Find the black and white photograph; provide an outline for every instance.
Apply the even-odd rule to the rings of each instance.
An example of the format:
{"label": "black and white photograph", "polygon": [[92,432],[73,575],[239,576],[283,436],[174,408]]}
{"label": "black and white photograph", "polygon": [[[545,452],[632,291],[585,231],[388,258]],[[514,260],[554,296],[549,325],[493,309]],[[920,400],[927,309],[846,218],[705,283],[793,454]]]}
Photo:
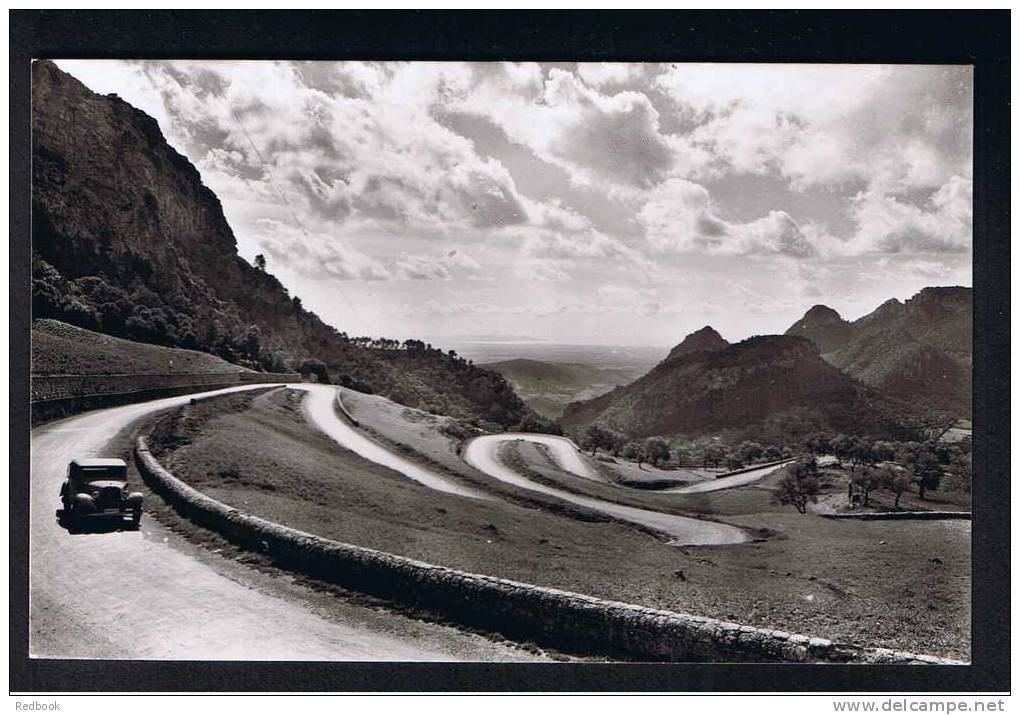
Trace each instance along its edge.
{"label": "black and white photograph", "polygon": [[30,81],[30,246],[29,462],[26,466],[27,656],[41,661],[546,664],[549,668],[628,663],[762,664],[965,668],[974,661],[972,507],[980,494],[975,423],[975,66],[967,62],[639,61],[440,59],[173,57],[33,56]]}

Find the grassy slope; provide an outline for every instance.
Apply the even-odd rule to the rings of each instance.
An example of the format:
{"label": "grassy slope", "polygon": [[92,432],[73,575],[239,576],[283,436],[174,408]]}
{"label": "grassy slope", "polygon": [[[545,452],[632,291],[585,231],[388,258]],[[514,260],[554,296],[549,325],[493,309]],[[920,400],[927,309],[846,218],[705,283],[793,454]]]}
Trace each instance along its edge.
{"label": "grassy slope", "polygon": [[56,320],[46,319],[35,321],[32,326],[32,373],[37,375],[58,374],[98,375],[107,374],[170,374],[238,372],[247,370],[210,354],[197,351],[165,347],[123,339],[76,327]]}
{"label": "grassy slope", "polygon": [[[969,640],[969,524],[965,522],[835,522],[768,503],[773,477],[753,487],[685,498],[685,509],[709,515],[725,514],[727,521],[778,533],[768,541],[733,547],[679,548],[668,546],[645,534],[617,524],[582,521],[498,500],[486,504],[439,494],[352,455],[307,427],[301,416],[298,396],[281,391],[256,398],[230,397],[230,404],[212,402],[186,409],[191,427],[177,425],[191,440],[163,458],[173,471],[203,491],[245,510],[322,535],[446,565],[626,601],[855,642],[966,658]],[[449,423],[367,396],[347,400],[358,418],[382,434],[405,437],[433,466],[445,464],[450,472],[477,479],[458,459],[455,440],[445,436],[436,426]],[[566,481],[534,447],[518,447],[519,454],[550,479]]]}

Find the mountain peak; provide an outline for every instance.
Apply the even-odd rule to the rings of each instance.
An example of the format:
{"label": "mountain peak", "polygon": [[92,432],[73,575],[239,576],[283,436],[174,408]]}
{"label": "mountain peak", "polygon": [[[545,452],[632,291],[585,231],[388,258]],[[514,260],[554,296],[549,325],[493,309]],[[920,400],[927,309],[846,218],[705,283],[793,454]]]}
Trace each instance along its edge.
{"label": "mountain peak", "polygon": [[845,322],[839,313],[835,310],[823,304],[816,304],[809,309],[801,320],[806,320],[810,319],[815,321],[830,322]]}
{"label": "mountain peak", "polygon": [[821,353],[825,353],[842,348],[849,338],[850,324],[842,318],[838,312],[827,306],[819,304],[811,307],[800,320],[795,323],[786,331],[785,335],[806,338],[815,344]]}
{"label": "mountain peak", "polygon": [[701,351],[714,351],[728,347],[729,343],[711,326],[706,326],[687,335],[682,342],[672,349],[666,359],[670,360],[679,356]]}

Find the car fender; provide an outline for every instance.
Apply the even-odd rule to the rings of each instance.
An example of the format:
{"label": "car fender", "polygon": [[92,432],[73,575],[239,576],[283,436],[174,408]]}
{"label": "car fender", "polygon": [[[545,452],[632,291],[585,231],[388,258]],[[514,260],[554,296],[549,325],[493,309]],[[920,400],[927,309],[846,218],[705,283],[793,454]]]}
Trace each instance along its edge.
{"label": "car fender", "polygon": [[141,509],[144,497],[142,493],[138,492],[132,492],[124,500],[125,504],[133,508]]}
{"label": "car fender", "polygon": [[79,493],[74,496],[73,500],[74,510],[84,512],[91,512],[95,511],[95,501],[89,494]]}

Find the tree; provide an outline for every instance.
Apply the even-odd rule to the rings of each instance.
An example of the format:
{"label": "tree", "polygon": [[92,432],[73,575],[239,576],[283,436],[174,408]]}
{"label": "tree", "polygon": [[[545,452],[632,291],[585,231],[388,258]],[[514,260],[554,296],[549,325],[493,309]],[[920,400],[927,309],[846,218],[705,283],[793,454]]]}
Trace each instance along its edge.
{"label": "tree", "polygon": [[687,447],[681,443],[676,443],[672,448],[672,454],[678,467],[682,467],[689,457]]}
{"label": "tree", "polygon": [[668,461],[670,454],[668,443],[663,439],[659,437],[650,437],[645,440],[643,447],[646,459],[651,463],[656,466],[663,461]]}
{"label": "tree", "polygon": [[919,489],[919,496],[922,500],[926,498],[926,491],[938,489],[944,470],[930,444],[924,444],[909,456],[908,463],[914,476],[914,480]]}
{"label": "tree", "polygon": [[729,470],[736,470],[742,468],[745,463],[738,451],[726,450],[723,460],[724,466]]}
{"label": "tree", "polygon": [[763,452],[763,458],[767,461],[775,461],[781,458],[783,453],[778,446],[773,445],[766,448]]}
{"label": "tree", "polygon": [[830,441],[830,446],[837,461],[841,467],[843,461],[848,458],[855,442],[855,438],[843,434],[839,434]]}
{"label": "tree", "polygon": [[606,448],[611,452],[614,457],[619,456],[623,448],[627,441],[627,438],[622,434],[618,432],[610,430],[606,430],[608,435]]}
{"label": "tree", "polygon": [[804,447],[810,453],[817,456],[832,453],[831,438],[828,434],[822,432],[818,432],[806,437]]}
{"label": "tree", "polygon": [[883,476],[880,471],[870,466],[864,466],[861,470],[860,474],[852,480],[852,484],[856,486],[863,498],[862,503],[863,506],[868,506],[871,492],[883,485]]}
{"label": "tree", "polygon": [[706,444],[703,449],[703,465],[707,467],[710,466],[718,466],[726,456],[724,448],[722,446],[713,444]]}
{"label": "tree", "polygon": [[516,431],[560,435],[564,434],[558,422],[535,415],[531,415],[522,419],[515,429]]}
{"label": "tree", "polygon": [[873,443],[871,448],[876,463],[892,461],[896,455],[895,445],[892,442],[880,440]]}
{"label": "tree", "polygon": [[740,461],[744,464],[749,464],[754,463],[761,459],[764,453],[764,449],[761,444],[751,441],[743,441],[736,450]]}
{"label": "tree", "polygon": [[639,469],[645,460],[644,444],[633,441],[626,443],[623,447],[622,452],[622,456],[627,459],[637,462]]}
{"label": "tree", "polygon": [[813,458],[802,458],[788,467],[772,497],[774,503],[786,505],[793,505],[799,513],[805,514],[808,502],[815,503],[820,489],[820,484],[817,461]]}
{"label": "tree", "polygon": [[255,266],[258,270],[265,272],[267,263],[265,256],[262,254],[257,254],[254,260]]}
{"label": "tree", "polygon": [[609,449],[613,443],[613,438],[609,431],[596,424],[592,424],[586,431],[584,440],[586,447],[591,449],[593,457],[599,448]]}
{"label": "tree", "polygon": [[903,493],[908,490],[913,481],[911,475],[905,470],[901,468],[884,467],[880,469],[880,477],[882,486],[895,494],[894,508],[899,509],[900,499]]}
{"label": "tree", "polygon": [[867,467],[876,464],[876,459],[869,442],[854,437],[845,458],[849,459],[851,466],[851,472],[855,473],[858,467]]}

